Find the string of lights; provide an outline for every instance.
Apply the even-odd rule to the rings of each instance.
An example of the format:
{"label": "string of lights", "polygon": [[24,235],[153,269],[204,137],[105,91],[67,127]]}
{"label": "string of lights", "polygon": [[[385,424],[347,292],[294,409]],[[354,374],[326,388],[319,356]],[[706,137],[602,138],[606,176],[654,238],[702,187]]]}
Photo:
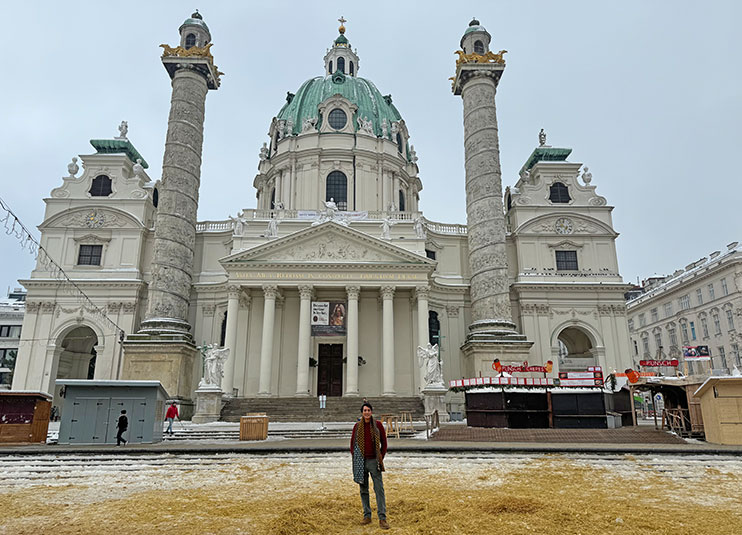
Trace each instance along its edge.
{"label": "string of lights", "polygon": [[37,261],[40,266],[54,279],[59,283],[59,289],[66,294],[75,297],[81,305],[84,305],[86,310],[115,329],[117,336],[122,339],[125,331],[107,315],[105,311],[96,305],[90,298],[67,274],[36,239],[4,200],[0,196],[0,221],[6,234],[17,239],[22,249],[28,251]]}

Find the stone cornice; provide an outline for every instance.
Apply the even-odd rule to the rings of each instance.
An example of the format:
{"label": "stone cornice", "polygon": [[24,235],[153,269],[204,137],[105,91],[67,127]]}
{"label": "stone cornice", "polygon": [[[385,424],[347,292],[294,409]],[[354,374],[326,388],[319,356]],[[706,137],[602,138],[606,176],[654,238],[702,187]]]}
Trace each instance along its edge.
{"label": "stone cornice", "polygon": [[[105,288],[124,288],[139,289],[148,285],[145,281],[138,279],[85,279],[71,278],[71,280],[82,287]],[[27,279],[18,281],[27,289],[57,288],[61,283],[55,279]]]}
{"label": "stone cornice", "polygon": [[512,283],[510,287],[515,290],[537,290],[560,291],[560,290],[581,292],[588,291],[606,292],[607,291],[624,293],[629,290],[632,286],[625,283],[611,283],[591,282],[587,283],[571,281],[566,283],[561,281],[552,283],[536,282],[520,282]]}

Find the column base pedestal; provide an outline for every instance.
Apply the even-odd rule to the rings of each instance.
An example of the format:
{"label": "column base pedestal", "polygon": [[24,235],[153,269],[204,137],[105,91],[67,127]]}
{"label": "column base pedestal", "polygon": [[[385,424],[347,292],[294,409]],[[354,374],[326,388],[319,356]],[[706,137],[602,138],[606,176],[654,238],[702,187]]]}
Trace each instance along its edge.
{"label": "column base pedestal", "polygon": [[198,424],[214,422],[219,420],[223,403],[221,390],[217,387],[200,387],[195,391],[196,407],[195,412],[192,418],[192,422]]}
{"label": "column base pedestal", "polygon": [[464,370],[467,377],[488,377],[498,375],[492,366],[495,359],[505,362],[523,362],[528,360],[531,347],[534,343],[528,340],[525,335],[518,333],[513,323],[505,320],[488,320],[476,321],[469,326],[469,332],[465,342],[461,347],[465,360]]}
{"label": "column base pedestal", "polygon": [[425,415],[430,415],[437,411],[438,413],[439,422],[450,422],[450,417],[446,409],[445,396],[448,390],[443,384],[439,385],[428,385],[422,390]]}
{"label": "column base pedestal", "polygon": [[169,397],[188,400],[192,399],[194,383],[193,378],[194,365],[198,356],[198,351],[191,341],[179,335],[151,335],[141,333],[128,336],[123,343],[124,359],[121,379],[136,380],[160,380]]}

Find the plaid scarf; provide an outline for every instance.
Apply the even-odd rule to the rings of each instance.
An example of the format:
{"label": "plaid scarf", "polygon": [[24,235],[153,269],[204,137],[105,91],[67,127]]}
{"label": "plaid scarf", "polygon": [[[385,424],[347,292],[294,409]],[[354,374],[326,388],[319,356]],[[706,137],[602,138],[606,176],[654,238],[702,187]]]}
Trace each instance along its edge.
{"label": "plaid scarf", "polygon": [[[370,425],[375,451],[379,471],[385,471],[383,460],[381,453],[381,443],[379,430],[378,430],[375,419],[371,416]],[[356,445],[361,456],[365,457],[365,422],[363,418],[357,423],[356,436]]]}

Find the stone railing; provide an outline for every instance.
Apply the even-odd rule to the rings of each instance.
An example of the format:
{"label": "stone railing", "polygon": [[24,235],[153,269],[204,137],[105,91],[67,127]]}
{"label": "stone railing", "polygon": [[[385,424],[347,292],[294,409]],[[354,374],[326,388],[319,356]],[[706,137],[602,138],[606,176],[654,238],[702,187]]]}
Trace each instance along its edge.
{"label": "stone railing", "polygon": [[458,224],[453,224],[441,223],[425,220],[425,226],[429,231],[440,234],[445,234],[466,235],[468,231],[466,225]]}
{"label": "stone railing", "polygon": [[233,226],[232,221],[227,220],[225,221],[205,221],[196,223],[196,232],[222,232],[232,230]]}
{"label": "stone railing", "polygon": [[590,270],[568,271],[559,271],[555,270],[537,271],[538,270],[526,271],[518,273],[518,277],[551,277],[574,278],[581,277],[581,278],[604,277],[619,277],[619,274],[608,271],[594,271]]}

